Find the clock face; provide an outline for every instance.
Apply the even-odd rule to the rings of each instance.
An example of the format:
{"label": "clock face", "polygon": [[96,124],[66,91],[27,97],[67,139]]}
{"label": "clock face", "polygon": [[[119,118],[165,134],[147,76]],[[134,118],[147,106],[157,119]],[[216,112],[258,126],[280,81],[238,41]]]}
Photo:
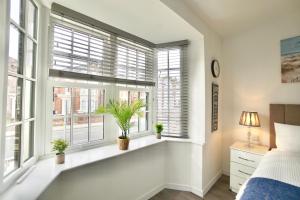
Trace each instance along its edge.
{"label": "clock face", "polygon": [[219,78],[220,72],[220,68],[218,60],[217,61],[216,59],[212,61],[212,63],[211,68],[213,77],[217,78],[218,76]]}

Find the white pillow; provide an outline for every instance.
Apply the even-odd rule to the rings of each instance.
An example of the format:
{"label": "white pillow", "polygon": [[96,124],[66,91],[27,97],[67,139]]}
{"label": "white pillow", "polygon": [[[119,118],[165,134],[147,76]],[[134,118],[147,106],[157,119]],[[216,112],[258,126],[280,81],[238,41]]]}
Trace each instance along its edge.
{"label": "white pillow", "polygon": [[300,126],[284,124],[276,123],[274,123],[275,127],[276,137],[276,141],[277,149],[283,151],[287,151],[300,152]]}

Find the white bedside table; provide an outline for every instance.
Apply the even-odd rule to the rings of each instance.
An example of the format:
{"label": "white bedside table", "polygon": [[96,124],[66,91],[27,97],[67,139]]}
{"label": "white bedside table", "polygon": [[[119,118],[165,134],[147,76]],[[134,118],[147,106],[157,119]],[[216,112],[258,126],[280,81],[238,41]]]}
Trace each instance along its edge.
{"label": "white bedside table", "polygon": [[230,189],[233,191],[237,193],[244,182],[252,175],[265,153],[268,152],[268,147],[266,146],[251,144],[250,148],[248,147],[246,142],[235,142],[230,148]]}

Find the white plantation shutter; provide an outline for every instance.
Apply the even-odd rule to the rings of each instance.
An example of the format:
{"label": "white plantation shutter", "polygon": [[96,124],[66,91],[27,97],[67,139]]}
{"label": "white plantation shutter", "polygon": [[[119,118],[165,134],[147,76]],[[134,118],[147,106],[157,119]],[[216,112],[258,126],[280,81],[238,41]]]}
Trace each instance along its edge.
{"label": "white plantation shutter", "polygon": [[164,127],[164,134],[170,136],[183,137],[187,136],[188,128],[188,99],[187,92],[188,88],[186,58],[186,46],[181,46],[177,47],[173,47],[158,49],[156,54],[157,58],[157,121],[163,123]]}
{"label": "white plantation shutter", "polygon": [[90,80],[128,84],[154,86],[153,75],[153,48],[130,41],[106,32],[97,30],[90,27],[86,28],[83,24],[81,27],[78,23],[73,23],[56,19],[53,16],[50,31],[51,39],[50,50],[51,56],[50,68],[49,72],[50,76],[57,76],[67,78],[75,78]]}

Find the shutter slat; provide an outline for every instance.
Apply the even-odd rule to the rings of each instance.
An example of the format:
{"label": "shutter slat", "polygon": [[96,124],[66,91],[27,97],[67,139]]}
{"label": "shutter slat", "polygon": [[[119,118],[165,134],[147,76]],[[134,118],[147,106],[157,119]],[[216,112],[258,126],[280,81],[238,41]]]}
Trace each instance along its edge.
{"label": "shutter slat", "polygon": [[[94,75],[105,76],[105,80],[109,80],[111,77],[111,81],[118,83],[118,79],[123,84],[126,79],[131,80],[128,82],[133,83],[132,80],[137,80],[137,83],[144,82],[153,84],[154,49],[136,43],[114,35],[97,30],[87,29],[76,24],[59,20],[52,17],[51,29],[52,39],[50,46],[51,59],[49,69],[71,72],[75,72]],[[70,73],[50,73],[53,75],[70,75]]]}
{"label": "shutter slat", "polygon": [[185,61],[185,47],[179,47],[159,49],[156,53],[157,65],[158,74],[157,75],[158,82],[157,89],[157,121],[162,122],[165,128],[164,129],[165,135],[169,136],[186,137],[188,133],[187,132],[188,116],[187,107],[188,101],[185,99],[188,99],[186,91],[187,91],[187,83],[188,85],[186,69],[187,67]]}

